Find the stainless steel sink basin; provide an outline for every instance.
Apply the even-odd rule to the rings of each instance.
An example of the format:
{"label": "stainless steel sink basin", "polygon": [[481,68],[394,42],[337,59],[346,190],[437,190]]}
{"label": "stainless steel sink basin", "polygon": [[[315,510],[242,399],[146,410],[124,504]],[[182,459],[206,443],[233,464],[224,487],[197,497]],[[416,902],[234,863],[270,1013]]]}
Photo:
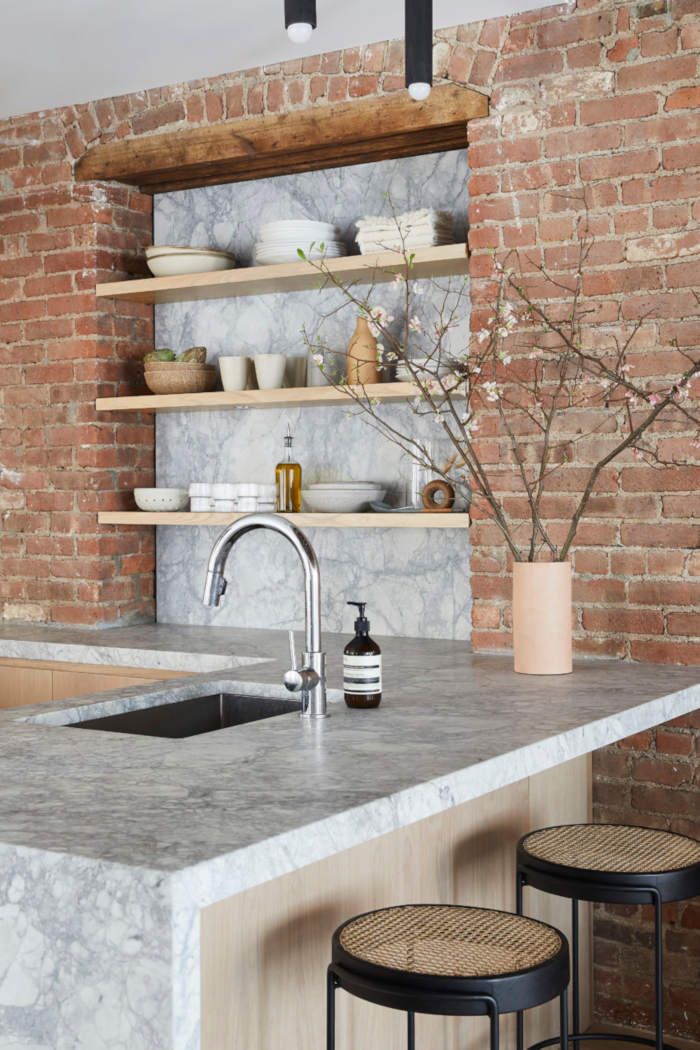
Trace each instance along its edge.
{"label": "stainless steel sink basin", "polygon": [[151,706],[113,715],[72,723],[70,727],[169,738],[185,738],[301,710],[301,703],[292,699],[272,698],[226,693],[215,694],[176,701],[158,706]]}

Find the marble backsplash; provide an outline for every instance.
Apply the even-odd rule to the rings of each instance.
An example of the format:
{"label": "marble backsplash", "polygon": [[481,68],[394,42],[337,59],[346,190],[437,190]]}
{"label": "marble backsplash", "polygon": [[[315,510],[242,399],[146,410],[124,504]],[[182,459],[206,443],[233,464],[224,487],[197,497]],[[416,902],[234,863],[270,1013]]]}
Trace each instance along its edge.
{"label": "marble backsplash", "polygon": [[[428,206],[450,209],[455,217],[455,240],[464,239],[466,208],[466,153],[453,152],[160,195],[155,198],[155,243],[206,244],[234,251],[241,265],[250,264],[258,224],[278,218],[301,217],[334,221],[349,247],[353,242],[355,218],[388,212],[390,206],[399,211]],[[369,427],[355,409],[331,406],[295,409],[162,414],[157,417],[157,484],[186,486],[192,481],[272,481],[287,424],[291,424],[304,482],[357,479],[381,481],[393,503],[401,503],[411,469],[399,449]],[[373,631],[379,634],[452,638],[469,637],[469,547],[466,530],[308,529],[321,564],[324,628],[348,632],[355,614],[346,601],[367,600]],[[157,597],[159,622],[285,628],[299,625],[303,616],[302,573],[296,554],[281,537],[258,532],[243,538],[228,563],[230,587],[220,609],[209,610],[200,603],[206,563],[218,529],[162,527],[157,536]],[[335,289],[156,306],[156,344],[180,351],[190,345],[207,345],[211,361],[223,354],[283,353],[305,355],[303,329],[313,336],[320,330],[327,345],[344,349],[354,328],[355,312]],[[413,418],[409,405],[384,406],[386,416],[430,438],[438,433],[431,420]],[[400,288],[390,284],[375,287],[372,300],[400,316]],[[427,327],[435,315],[439,296],[426,281],[416,309]],[[465,340],[469,321],[466,314],[452,338]]]}

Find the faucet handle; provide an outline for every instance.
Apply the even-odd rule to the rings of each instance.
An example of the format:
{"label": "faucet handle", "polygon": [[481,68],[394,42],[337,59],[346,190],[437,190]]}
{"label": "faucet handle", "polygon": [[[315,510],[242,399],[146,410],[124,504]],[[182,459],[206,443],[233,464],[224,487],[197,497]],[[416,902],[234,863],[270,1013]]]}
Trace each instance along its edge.
{"label": "faucet handle", "polygon": [[289,644],[291,664],[291,669],[296,671],[298,668],[296,653],[294,631],[290,629],[288,633],[289,637]]}

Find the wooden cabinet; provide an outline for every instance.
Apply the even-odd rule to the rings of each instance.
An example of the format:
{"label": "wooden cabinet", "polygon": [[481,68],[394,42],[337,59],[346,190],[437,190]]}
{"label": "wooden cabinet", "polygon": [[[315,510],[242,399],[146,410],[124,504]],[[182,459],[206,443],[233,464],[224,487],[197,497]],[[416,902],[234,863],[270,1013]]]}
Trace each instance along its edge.
{"label": "wooden cabinet", "polygon": [[53,699],[52,671],[38,667],[27,666],[23,667],[0,665],[0,708],[16,707],[45,702]]}
{"label": "wooden cabinet", "polygon": [[133,675],[121,674],[109,675],[95,672],[76,670],[60,671],[55,669],[52,673],[53,685],[52,700],[62,700],[74,697],[116,689],[125,688],[141,684],[148,679]]}
{"label": "wooden cabinet", "polygon": [[58,700],[116,689],[121,689],[159,680],[181,677],[181,672],[136,668],[127,668],[45,661],[0,660],[0,708],[12,708]]}

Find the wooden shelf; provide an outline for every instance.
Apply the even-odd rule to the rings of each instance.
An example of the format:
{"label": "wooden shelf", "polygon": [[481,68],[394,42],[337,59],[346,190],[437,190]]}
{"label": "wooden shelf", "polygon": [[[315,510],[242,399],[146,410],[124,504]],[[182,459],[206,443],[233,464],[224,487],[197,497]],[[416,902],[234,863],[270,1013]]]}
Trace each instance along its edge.
{"label": "wooden shelf", "polygon": [[[241,268],[211,273],[140,279],[97,285],[96,297],[152,304],[227,298],[314,289],[323,284],[324,278],[311,263],[299,259],[299,262]],[[385,282],[406,268],[402,252],[386,251],[371,255],[356,255],[328,260],[326,265],[329,271],[346,282],[360,283]],[[413,278],[450,276],[467,273],[467,252],[465,243],[417,249],[410,273]]]}
{"label": "wooden shelf", "polygon": [[[302,527],[375,528],[425,528],[462,529],[470,527],[470,519],[468,513],[378,513],[365,512],[352,514],[334,513],[303,513],[282,515]],[[159,512],[151,513],[135,511],[131,512],[99,512],[98,519],[99,524],[152,526],[157,525],[198,526],[224,526],[247,516],[239,513],[192,512]]]}
{"label": "wooden shelf", "polygon": [[[168,412],[186,410],[216,410],[238,408],[287,408],[305,406],[320,406],[346,403],[352,400],[351,394],[345,390],[327,386],[263,390],[229,391],[168,395],[144,395],[96,399],[97,411],[131,411]],[[416,386],[409,382],[394,382],[390,383],[370,384],[364,387],[364,395],[378,401],[396,402],[408,399],[416,394]],[[363,388],[354,388],[360,394]]]}

